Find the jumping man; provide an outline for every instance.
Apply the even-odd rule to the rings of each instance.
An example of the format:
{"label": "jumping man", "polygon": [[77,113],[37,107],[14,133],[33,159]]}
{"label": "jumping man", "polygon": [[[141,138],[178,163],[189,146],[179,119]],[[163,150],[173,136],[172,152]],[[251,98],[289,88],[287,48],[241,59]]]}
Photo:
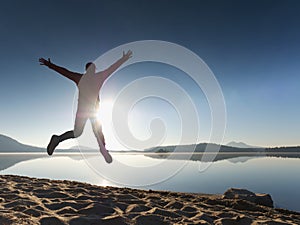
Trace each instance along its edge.
{"label": "jumping man", "polygon": [[96,136],[100,151],[104,157],[107,163],[112,163],[112,158],[108,151],[106,150],[105,146],[105,142],[103,134],[101,125],[96,116],[99,105],[99,92],[105,80],[121,66],[125,62],[132,57],[132,52],[129,50],[126,54],[123,51],[123,56],[108,68],[106,70],[102,71],[96,73],[96,67],[94,63],[90,62],[86,64],[85,68],[86,72],[83,74],[72,72],[62,67],[56,65],[51,62],[49,58],[46,61],[44,58],[40,58],[39,61],[41,65],[44,65],[66,77],[71,80],[75,82],[79,90],[77,111],[76,114],[74,129],[66,132],[60,135],[53,135],[47,147],[47,154],[52,155],[55,149],[59,143],[63,141],[71,138],[75,138],[79,137],[82,133],[85,125],[88,119],[90,119],[95,136]]}

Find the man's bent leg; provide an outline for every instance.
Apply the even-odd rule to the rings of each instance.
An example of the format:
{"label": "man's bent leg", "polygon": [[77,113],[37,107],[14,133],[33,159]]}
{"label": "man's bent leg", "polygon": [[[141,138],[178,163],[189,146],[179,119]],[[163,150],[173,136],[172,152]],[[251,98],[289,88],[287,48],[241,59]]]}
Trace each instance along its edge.
{"label": "man's bent leg", "polygon": [[59,137],[59,142],[62,142],[69,139],[75,138],[74,131],[72,130],[70,131],[68,131],[64,133],[57,137]]}
{"label": "man's bent leg", "polygon": [[59,136],[58,135],[54,135],[52,136],[50,141],[47,147],[47,151],[48,155],[52,155],[55,149],[58,145],[61,142],[68,139],[74,138],[74,134],[73,129],[72,131],[68,131],[63,134]]}
{"label": "man's bent leg", "polygon": [[47,147],[47,151],[48,155],[52,155],[55,149],[58,145],[59,143],[72,138],[78,137],[82,134],[87,118],[84,113],[82,113],[79,111],[78,110],[76,116],[75,121],[74,130],[68,131],[58,136],[59,135],[53,135]]}
{"label": "man's bent leg", "polygon": [[88,115],[81,107],[77,109],[75,121],[74,128],[74,137],[76,138],[80,136],[83,132],[86,122],[88,118]]}

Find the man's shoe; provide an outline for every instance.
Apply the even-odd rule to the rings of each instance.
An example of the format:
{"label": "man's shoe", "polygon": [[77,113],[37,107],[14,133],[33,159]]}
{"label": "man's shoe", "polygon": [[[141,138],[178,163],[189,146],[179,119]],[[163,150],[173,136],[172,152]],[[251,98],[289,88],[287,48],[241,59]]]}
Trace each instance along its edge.
{"label": "man's shoe", "polygon": [[104,158],[107,163],[112,163],[112,157],[106,149],[102,150],[101,148],[100,151]]}
{"label": "man's shoe", "polygon": [[47,152],[49,156],[52,155],[55,149],[59,143],[59,136],[55,135],[54,134],[51,138],[51,139],[47,147]]}

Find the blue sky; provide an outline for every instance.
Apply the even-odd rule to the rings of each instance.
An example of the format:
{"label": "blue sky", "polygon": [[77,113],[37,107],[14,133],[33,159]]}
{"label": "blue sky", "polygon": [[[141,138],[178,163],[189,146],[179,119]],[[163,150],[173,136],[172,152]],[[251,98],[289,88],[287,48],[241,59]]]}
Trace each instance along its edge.
{"label": "blue sky", "polygon": [[[50,57],[53,62],[79,72],[83,72],[85,63],[94,60],[110,49],[129,42],[141,40],[164,40],[182,45],[199,55],[209,66],[220,83],[225,99],[227,110],[227,127],[224,139],[224,143],[234,140],[262,146],[299,145],[300,131],[300,108],[299,104],[300,90],[300,62],[300,3],[291,0],[287,1],[175,1],[75,1],[13,1],[0,2],[0,63],[1,71],[0,94],[0,133],[11,136],[24,143],[45,147],[52,133],[60,133],[73,128],[72,112],[76,88],[71,82],[38,64],[38,57]],[[132,67],[124,69],[111,77],[103,91],[103,97],[107,99],[120,84],[128,82],[139,74]],[[186,87],[194,98],[203,95],[184,76],[178,75],[177,82]],[[155,113],[142,108],[161,103],[145,102],[138,109],[149,117]],[[209,114],[204,99],[197,107],[203,115]],[[142,136],[142,119],[133,124]],[[165,103],[161,107],[163,113],[172,113]],[[108,136],[107,143],[111,148],[115,147]],[[70,147],[74,142],[67,142],[61,147]],[[202,140],[205,141],[207,135],[204,131]],[[173,75],[170,67],[169,79]]]}

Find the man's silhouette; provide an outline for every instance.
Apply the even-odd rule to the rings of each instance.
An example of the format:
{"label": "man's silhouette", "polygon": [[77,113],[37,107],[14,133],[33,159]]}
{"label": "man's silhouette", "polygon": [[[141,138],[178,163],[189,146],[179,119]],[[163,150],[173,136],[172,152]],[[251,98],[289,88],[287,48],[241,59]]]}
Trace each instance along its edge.
{"label": "man's silhouette", "polygon": [[130,50],[125,54],[123,51],[123,56],[107,69],[103,71],[96,73],[96,67],[94,63],[90,62],[86,64],[86,72],[83,74],[72,72],[62,67],[56,65],[51,62],[49,58],[46,61],[44,58],[40,58],[39,61],[41,65],[44,65],[66,77],[71,80],[75,82],[78,88],[79,92],[78,103],[75,121],[74,130],[68,131],[60,135],[53,135],[47,147],[47,154],[52,155],[55,149],[59,143],[67,139],[79,137],[82,133],[85,125],[88,119],[90,119],[95,136],[96,136],[100,151],[104,157],[107,163],[112,163],[112,158],[108,151],[106,150],[104,137],[102,132],[102,128],[97,118],[97,112],[99,105],[99,92],[104,81],[114,72],[126,61],[132,56],[132,52]]}

